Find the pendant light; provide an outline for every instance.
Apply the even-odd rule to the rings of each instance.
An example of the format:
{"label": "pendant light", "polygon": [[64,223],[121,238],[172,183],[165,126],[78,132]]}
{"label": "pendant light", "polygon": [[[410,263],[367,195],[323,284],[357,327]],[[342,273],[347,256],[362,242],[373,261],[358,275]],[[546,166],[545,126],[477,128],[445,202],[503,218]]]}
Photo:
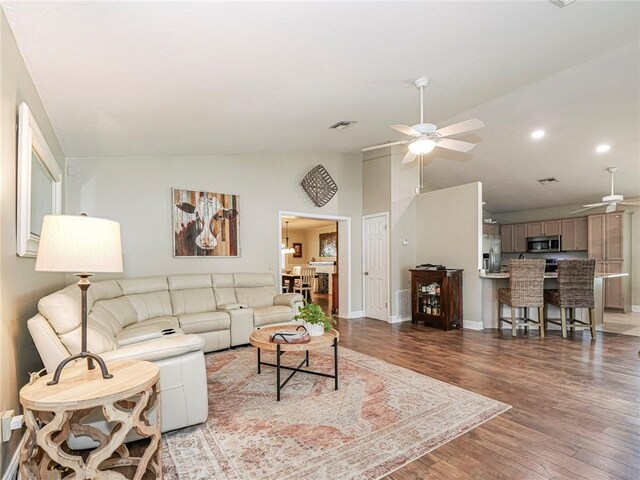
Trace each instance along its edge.
{"label": "pendant light", "polygon": [[289,221],[286,221],[286,243],[281,246],[282,252],[284,254],[290,254],[295,253],[295,249],[291,247],[289,247],[289,243],[288,228]]}

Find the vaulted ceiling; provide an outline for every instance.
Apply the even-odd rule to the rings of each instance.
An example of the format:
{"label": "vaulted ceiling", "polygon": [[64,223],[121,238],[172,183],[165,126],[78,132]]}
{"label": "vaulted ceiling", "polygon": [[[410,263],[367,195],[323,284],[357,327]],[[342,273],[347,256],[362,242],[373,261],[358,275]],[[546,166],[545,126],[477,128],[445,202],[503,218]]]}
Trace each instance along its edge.
{"label": "vaulted ceiling", "polygon": [[[397,123],[418,123],[418,95],[411,81],[426,74],[432,80],[427,90],[427,119],[440,126],[473,115],[485,121],[487,127],[466,138],[480,143],[468,156],[434,151],[425,169],[428,182],[441,187],[479,180],[484,181],[487,204],[495,212],[598,200],[607,190],[606,165],[620,165],[619,191],[627,195],[640,195],[639,2],[590,2],[579,0],[561,10],[545,0],[525,2],[301,2],[254,3],[154,2],[2,2],[4,10],[67,157],[130,155],[308,152],[356,152],[362,147],[399,137],[387,125]],[[561,182],[543,191],[534,179],[555,175]],[[339,132],[326,128],[339,120],[356,120],[358,124]],[[529,134],[535,127],[548,130],[543,141],[532,143]],[[611,143],[610,153],[598,157],[592,152],[597,143]]]}

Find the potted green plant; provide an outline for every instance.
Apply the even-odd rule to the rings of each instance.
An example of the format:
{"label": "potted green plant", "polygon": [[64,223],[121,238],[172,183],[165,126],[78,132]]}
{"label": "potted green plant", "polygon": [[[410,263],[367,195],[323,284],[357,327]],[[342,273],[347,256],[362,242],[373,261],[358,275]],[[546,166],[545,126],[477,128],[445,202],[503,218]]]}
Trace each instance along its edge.
{"label": "potted green plant", "polygon": [[332,329],[335,323],[335,319],[333,315],[327,315],[317,303],[305,302],[305,304],[294,318],[296,320],[302,320],[306,329],[310,336],[319,336],[323,335],[325,331]]}

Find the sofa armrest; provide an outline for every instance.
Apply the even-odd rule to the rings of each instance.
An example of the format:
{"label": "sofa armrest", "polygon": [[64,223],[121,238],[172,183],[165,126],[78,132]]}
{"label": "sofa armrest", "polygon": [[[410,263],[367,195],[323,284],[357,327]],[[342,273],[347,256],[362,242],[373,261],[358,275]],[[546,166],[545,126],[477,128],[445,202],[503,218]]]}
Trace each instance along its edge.
{"label": "sofa armrest", "polygon": [[204,345],[204,339],[197,335],[190,334],[188,335],[180,335],[169,337],[165,337],[130,345],[100,354],[104,361],[108,361],[130,359],[150,361],[154,361],[179,356],[189,352],[201,350]]}
{"label": "sofa armrest", "polygon": [[303,304],[303,298],[301,294],[297,293],[285,293],[283,294],[277,294],[274,298],[274,305],[290,306],[294,310],[297,303]]}
{"label": "sofa armrest", "polygon": [[218,305],[217,309],[220,310],[229,312],[230,311],[241,309],[245,309],[249,308],[247,304],[235,303],[229,303],[231,304]]}

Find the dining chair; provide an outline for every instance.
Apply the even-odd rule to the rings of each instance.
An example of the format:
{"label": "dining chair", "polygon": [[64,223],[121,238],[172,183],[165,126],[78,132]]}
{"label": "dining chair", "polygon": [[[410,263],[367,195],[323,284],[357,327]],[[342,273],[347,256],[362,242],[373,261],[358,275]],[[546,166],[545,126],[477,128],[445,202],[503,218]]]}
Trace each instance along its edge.
{"label": "dining chair", "polygon": [[[498,290],[498,327],[500,331],[502,322],[511,324],[512,336],[516,336],[517,325],[523,325],[527,334],[529,323],[538,324],[541,338],[545,336],[543,315],[544,299],[544,281],[545,259],[513,259],[509,265],[509,288],[502,288]],[[507,318],[502,316],[502,305],[511,306],[511,317]],[[529,308],[538,308],[537,320],[529,318]],[[517,316],[517,309],[522,309],[522,317]]]}
{"label": "dining chair", "polygon": [[303,267],[300,271],[300,283],[294,286],[294,292],[300,293],[309,301],[311,301],[311,294],[315,277],[316,267]]}
{"label": "dining chair", "polygon": [[[567,338],[567,329],[590,328],[592,340],[596,338],[596,330],[594,309],[595,305],[594,298],[594,279],[596,262],[595,258],[587,260],[558,260],[558,289],[549,289],[544,291],[545,303],[544,322],[561,326],[563,338]],[[560,319],[548,319],[548,305],[557,306],[560,310]],[[588,322],[575,318],[575,309],[588,309]]]}

